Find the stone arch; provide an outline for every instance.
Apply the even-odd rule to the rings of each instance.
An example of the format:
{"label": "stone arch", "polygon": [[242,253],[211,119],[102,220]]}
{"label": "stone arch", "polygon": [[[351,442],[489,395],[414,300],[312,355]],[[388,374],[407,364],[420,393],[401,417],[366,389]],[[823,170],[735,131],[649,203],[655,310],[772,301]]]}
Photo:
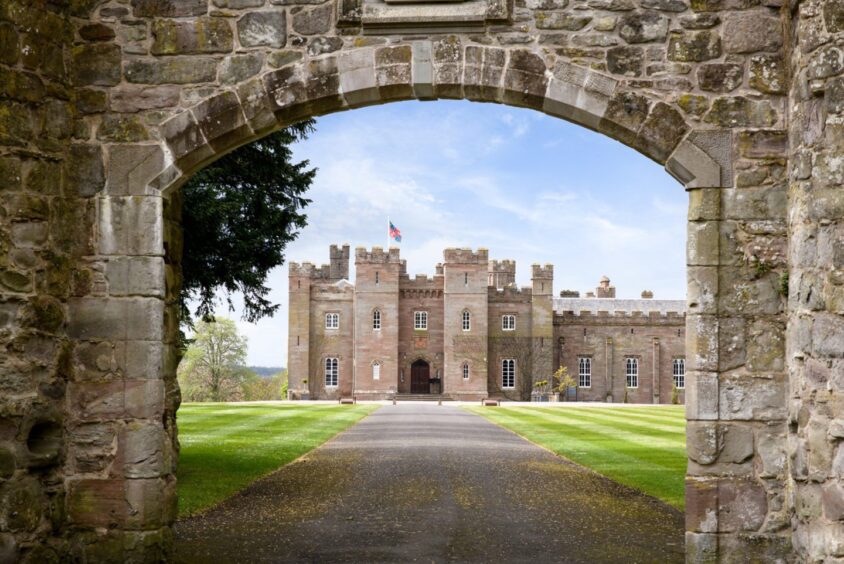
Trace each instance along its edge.
{"label": "stone arch", "polygon": [[[0,418],[0,493],[24,491],[39,522],[24,530],[0,531],[0,558],[160,561],[166,554],[174,516],[177,390],[172,342],[178,320],[171,300],[179,280],[178,188],[191,174],[226,152],[301,118],[397,100],[455,98],[533,108],[598,131],[658,161],[689,190],[687,357],[689,364],[688,390],[687,548],[690,560],[785,559],[799,555],[818,560],[837,554],[842,536],[835,502],[822,514],[817,498],[818,484],[836,503],[840,495],[832,462],[839,447],[840,391],[821,389],[840,359],[841,317],[838,255],[829,250],[841,230],[840,175],[835,168],[840,150],[842,6],[840,1],[557,0],[517,2],[470,0],[483,11],[462,22],[372,23],[371,2],[328,0],[319,3],[273,0],[83,0],[72,2],[9,0],[1,4],[0,170],[7,183],[0,195],[0,345],[0,386]],[[48,416],[55,426],[44,426],[33,440],[49,467],[31,471],[25,442],[32,422]],[[47,518],[56,502],[67,510],[55,525]]]}

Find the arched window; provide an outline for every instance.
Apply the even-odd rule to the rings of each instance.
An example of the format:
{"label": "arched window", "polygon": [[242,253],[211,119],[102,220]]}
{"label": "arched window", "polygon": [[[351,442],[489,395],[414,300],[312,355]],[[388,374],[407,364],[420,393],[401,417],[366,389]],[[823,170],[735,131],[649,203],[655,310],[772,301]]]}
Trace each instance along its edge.
{"label": "arched window", "polygon": [[638,388],[638,375],[639,371],[638,358],[632,357],[628,357],[625,362],[626,380],[626,386],[629,388]]}
{"label": "arched window", "polygon": [[339,366],[337,358],[325,358],[325,387],[337,387],[339,378]]}
{"label": "arched window", "polygon": [[462,311],[462,331],[470,331],[471,327],[471,313],[467,310]]}
{"label": "arched window", "polygon": [[339,313],[327,313],[325,316],[325,329],[339,329]]}
{"label": "arched window", "polygon": [[378,361],[374,361],[372,365],[372,379],[375,380],[380,380],[380,369],[381,365]]}
{"label": "arched window", "polygon": [[502,362],[502,388],[507,389],[511,389],[515,387],[515,359],[504,359]]}
{"label": "arched window", "polygon": [[381,330],[381,313],[379,309],[375,309],[373,312],[372,324],[373,330]]}
{"label": "arched window", "polygon": [[468,362],[464,362],[462,368],[462,372],[463,378],[464,380],[468,380],[470,376],[470,370]]}
{"label": "arched window", "polygon": [[502,330],[509,331],[515,330],[516,326],[516,316],[512,314],[507,314],[502,316]]}

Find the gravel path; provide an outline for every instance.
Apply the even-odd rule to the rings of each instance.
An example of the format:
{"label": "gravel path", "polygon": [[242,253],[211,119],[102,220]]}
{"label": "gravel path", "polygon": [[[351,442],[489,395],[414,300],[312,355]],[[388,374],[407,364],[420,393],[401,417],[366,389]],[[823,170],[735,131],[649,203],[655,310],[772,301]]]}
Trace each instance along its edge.
{"label": "gravel path", "polygon": [[181,521],[176,525],[176,562],[533,562],[683,562],[683,514],[667,505],[572,464],[475,415],[455,407],[420,404],[387,405],[300,460],[259,481],[204,515]]}

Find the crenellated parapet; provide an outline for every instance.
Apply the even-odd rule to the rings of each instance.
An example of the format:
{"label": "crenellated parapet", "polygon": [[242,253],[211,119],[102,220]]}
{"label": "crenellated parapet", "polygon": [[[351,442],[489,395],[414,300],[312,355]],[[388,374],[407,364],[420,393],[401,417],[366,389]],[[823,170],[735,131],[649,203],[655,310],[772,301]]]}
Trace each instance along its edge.
{"label": "crenellated parapet", "polygon": [[502,288],[515,283],[516,269],[516,261],[507,259],[509,260],[490,260],[488,266],[488,285],[495,288]]}
{"label": "crenellated parapet", "polygon": [[400,250],[396,247],[391,247],[387,250],[379,246],[375,246],[370,250],[364,247],[356,247],[355,252],[355,258],[356,264],[396,264],[401,265],[406,264],[400,257]]}
{"label": "crenellated parapet", "polygon": [[540,279],[553,280],[554,272],[554,268],[552,264],[548,264],[542,265],[536,263],[531,265],[532,273],[532,280]]}
{"label": "crenellated parapet", "polygon": [[488,258],[488,249],[484,248],[479,248],[476,252],[469,248],[448,248],[444,250],[444,262],[447,264],[451,263],[458,264],[472,264],[487,265],[489,261]]}
{"label": "crenellated parapet", "polygon": [[529,287],[520,287],[513,285],[500,288],[492,287],[488,288],[488,299],[490,303],[530,303],[533,296],[533,290]]}

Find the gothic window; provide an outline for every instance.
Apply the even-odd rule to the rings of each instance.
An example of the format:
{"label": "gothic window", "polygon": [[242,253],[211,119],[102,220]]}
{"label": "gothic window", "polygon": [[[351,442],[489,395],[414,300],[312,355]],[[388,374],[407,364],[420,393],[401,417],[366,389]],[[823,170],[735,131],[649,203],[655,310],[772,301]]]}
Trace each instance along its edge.
{"label": "gothic window", "polygon": [[470,331],[471,327],[471,313],[467,310],[462,311],[462,331]]}
{"label": "gothic window", "polygon": [[468,380],[470,376],[470,371],[468,362],[464,362],[462,368],[462,372],[463,378],[464,380]]}
{"label": "gothic window", "polygon": [[375,309],[373,312],[373,316],[372,323],[373,330],[381,330],[381,313],[379,309]]}
{"label": "gothic window", "polygon": [[673,382],[674,386],[678,389],[685,389],[685,358],[675,358],[673,361]]}
{"label": "gothic window", "polygon": [[339,378],[339,366],[337,358],[325,358],[325,387],[337,387]]}
{"label": "gothic window", "polygon": [[591,357],[578,357],[578,387],[583,388],[591,388]]}
{"label": "gothic window", "polygon": [[427,312],[423,311],[415,311],[414,314],[414,330],[427,330],[428,320],[428,316]]}
{"label": "gothic window", "polygon": [[380,363],[376,360],[372,365],[372,379],[375,380],[380,380]]}
{"label": "gothic window", "polygon": [[515,387],[515,359],[504,359],[502,362],[502,388],[507,389],[511,389]]}
{"label": "gothic window", "polygon": [[629,388],[638,388],[638,371],[639,367],[637,358],[629,357],[626,360],[626,386]]}
{"label": "gothic window", "polygon": [[339,313],[327,313],[325,316],[325,329],[339,329]]}
{"label": "gothic window", "polygon": [[511,331],[515,330],[516,324],[516,316],[512,314],[502,315],[502,330],[507,331]]}

